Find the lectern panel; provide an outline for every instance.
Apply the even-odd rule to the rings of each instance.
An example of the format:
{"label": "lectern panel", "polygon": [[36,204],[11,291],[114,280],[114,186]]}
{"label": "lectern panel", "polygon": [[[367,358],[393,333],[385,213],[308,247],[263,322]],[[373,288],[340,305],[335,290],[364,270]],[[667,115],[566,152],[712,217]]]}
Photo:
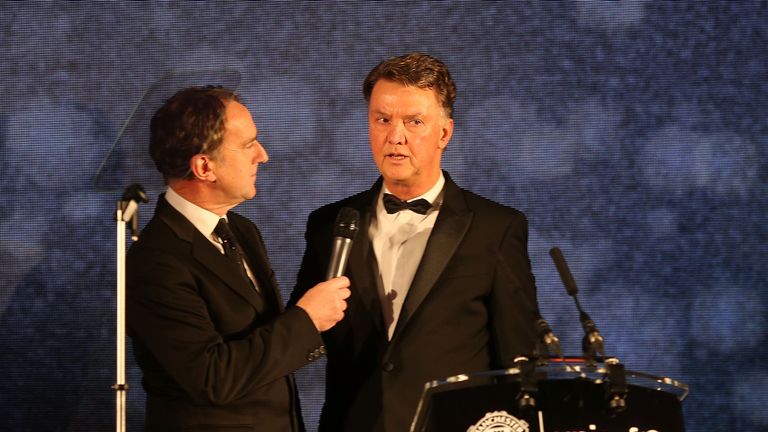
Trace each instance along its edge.
{"label": "lectern panel", "polygon": [[684,432],[681,399],[688,392],[682,383],[671,384],[664,378],[649,379],[650,376],[627,371],[628,384],[621,396],[624,403],[618,408],[610,403],[615,394],[604,368],[596,368],[555,366],[537,369],[532,380],[526,380],[517,369],[513,369],[453,377],[439,383],[427,384],[412,430],[418,432],[567,432],[587,431],[608,432]]}

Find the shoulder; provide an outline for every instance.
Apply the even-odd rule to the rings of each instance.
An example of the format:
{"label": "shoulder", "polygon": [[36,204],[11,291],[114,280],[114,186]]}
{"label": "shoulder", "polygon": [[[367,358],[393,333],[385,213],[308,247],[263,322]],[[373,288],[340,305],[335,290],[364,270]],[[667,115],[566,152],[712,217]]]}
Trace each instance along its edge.
{"label": "shoulder", "polygon": [[137,279],[142,280],[143,275],[168,275],[172,273],[184,273],[179,270],[191,256],[192,244],[187,240],[180,238],[174,230],[162,219],[155,217],[148,222],[139,237],[130,247],[126,255],[126,277],[129,282]]}
{"label": "shoulder", "polygon": [[355,209],[362,213],[368,210],[373,203],[374,190],[367,190],[345,198],[322,206],[311,212],[308,220],[320,223],[327,221],[333,222],[341,209],[347,207]]}
{"label": "shoulder", "polygon": [[473,210],[491,215],[495,215],[507,217],[525,217],[524,213],[516,208],[505,205],[469,191],[465,191],[465,196],[469,205]]}
{"label": "shoulder", "polygon": [[165,249],[177,247],[180,239],[176,232],[171,228],[165,220],[155,215],[142,230],[138,238],[131,246],[130,251],[150,249]]}
{"label": "shoulder", "polygon": [[515,208],[490,199],[468,190],[462,188],[452,181],[446,183],[446,200],[462,201],[462,203],[451,202],[450,205],[456,205],[465,204],[466,208],[480,218],[503,219],[526,219],[525,214],[521,211]]}

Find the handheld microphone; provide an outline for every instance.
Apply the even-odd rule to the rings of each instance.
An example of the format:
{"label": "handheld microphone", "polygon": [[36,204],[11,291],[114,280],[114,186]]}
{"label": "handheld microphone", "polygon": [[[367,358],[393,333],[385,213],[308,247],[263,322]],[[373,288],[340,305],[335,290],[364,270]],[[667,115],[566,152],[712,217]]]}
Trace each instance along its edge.
{"label": "handheld microphone", "polygon": [[589,363],[594,363],[596,353],[605,357],[604,346],[604,339],[598,330],[594,322],[582,308],[577,297],[578,289],[573,277],[559,248],[555,247],[550,249],[550,256],[552,257],[561,279],[569,295],[573,297],[579,313],[579,318],[585,334],[582,344],[585,360]]}
{"label": "handheld microphone", "polygon": [[355,236],[359,228],[359,211],[348,207],[344,207],[339,211],[334,225],[333,238],[333,246],[326,276],[326,280],[341,276],[344,274],[353,242]]}

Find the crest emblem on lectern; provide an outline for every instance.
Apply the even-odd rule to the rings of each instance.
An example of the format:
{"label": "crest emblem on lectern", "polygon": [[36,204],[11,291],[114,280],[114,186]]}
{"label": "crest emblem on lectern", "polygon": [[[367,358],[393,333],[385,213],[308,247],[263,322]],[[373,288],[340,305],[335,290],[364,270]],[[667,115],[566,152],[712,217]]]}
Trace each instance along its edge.
{"label": "crest emblem on lectern", "polygon": [[475,424],[471,426],[467,429],[467,432],[529,432],[529,426],[526,421],[518,419],[504,411],[496,411],[487,413]]}

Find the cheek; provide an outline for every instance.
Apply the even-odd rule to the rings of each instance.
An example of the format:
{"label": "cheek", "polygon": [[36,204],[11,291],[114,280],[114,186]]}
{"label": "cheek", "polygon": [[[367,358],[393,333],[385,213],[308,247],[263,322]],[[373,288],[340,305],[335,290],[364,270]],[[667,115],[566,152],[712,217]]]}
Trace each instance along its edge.
{"label": "cheek", "polygon": [[374,158],[378,160],[383,151],[383,147],[379,142],[375,141],[372,139],[370,142],[370,146],[371,152],[374,157]]}
{"label": "cheek", "polygon": [[378,145],[386,140],[386,134],[381,132],[380,128],[372,127],[369,130],[369,135],[370,141],[372,146]]}

